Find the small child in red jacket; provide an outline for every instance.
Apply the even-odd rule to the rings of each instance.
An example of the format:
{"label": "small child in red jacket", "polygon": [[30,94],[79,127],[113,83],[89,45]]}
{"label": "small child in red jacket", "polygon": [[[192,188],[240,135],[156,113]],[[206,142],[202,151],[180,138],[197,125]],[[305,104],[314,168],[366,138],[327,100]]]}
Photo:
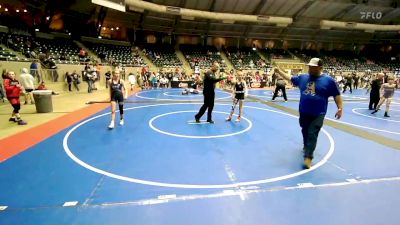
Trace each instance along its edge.
{"label": "small child in red jacket", "polygon": [[12,106],[14,110],[13,109],[12,115],[9,121],[18,123],[18,125],[26,125],[27,123],[21,119],[21,117],[19,113],[20,107],[21,109],[20,102],[20,94],[23,89],[19,82],[15,77],[15,73],[13,71],[9,71],[6,77],[3,81],[6,94],[8,100]]}
{"label": "small child in red jacket", "polygon": [[[37,90],[48,90],[46,86],[45,85],[44,81],[42,81],[36,89]],[[59,95],[59,93],[52,91],[52,95]]]}

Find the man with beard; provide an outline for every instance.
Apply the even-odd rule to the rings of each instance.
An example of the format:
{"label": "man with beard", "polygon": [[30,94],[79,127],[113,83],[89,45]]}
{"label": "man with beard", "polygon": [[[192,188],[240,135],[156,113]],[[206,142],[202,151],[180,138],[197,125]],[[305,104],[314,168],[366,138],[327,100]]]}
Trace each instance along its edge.
{"label": "man with beard", "polygon": [[324,74],[321,74],[323,62],[318,58],[312,58],[308,64],[309,68],[308,74],[303,74],[299,76],[292,76],[276,68],[274,70],[280,75],[291,80],[294,85],[299,87],[301,94],[299,106],[299,122],[302,129],[303,140],[304,162],[303,168],[309,169],[313,158],[313,154],[316,147],[319,132],[323,125],[324,118],[327,112],[328,100],[329,96],[333,96],[338,109],[335,115],[337,119],[341,119],[343,108],[342,100],[338,86],[335,80],[328,75]]}

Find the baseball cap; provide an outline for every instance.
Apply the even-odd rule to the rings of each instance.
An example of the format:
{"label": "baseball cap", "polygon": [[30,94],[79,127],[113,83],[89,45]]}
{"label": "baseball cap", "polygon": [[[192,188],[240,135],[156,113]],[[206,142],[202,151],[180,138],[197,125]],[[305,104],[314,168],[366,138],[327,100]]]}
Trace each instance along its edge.
{"label": "baseball cap", "polygon": [[318,58],[312,58],[307,65],[310,66],[322,66],[322,60]]}

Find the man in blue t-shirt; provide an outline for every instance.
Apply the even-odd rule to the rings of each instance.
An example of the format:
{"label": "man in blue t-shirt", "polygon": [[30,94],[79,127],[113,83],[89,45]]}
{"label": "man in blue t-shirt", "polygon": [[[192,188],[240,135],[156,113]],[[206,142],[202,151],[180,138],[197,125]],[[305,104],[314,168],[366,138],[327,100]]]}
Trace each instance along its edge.
{"label": "man in blue t-shirt", "polygon": [[338,109],[335,115],[336,119],[340,119],[342,115],[343,107],[342,99],[340,93],[339,88],[335,80],[328,75],[321,74],[322,68],[322,61],[318,58],[312,58],[308,64],[309,68],[308,74],[304,74],[297,76],[291,76],[277,68],[274,69],[277,73],[287,79],[290,79],[294,85],[299,87],[301,94],[299,106],[299,119],[300,127],[302,128],[304,157],[304,168],[309,169],[311,166],[311,162],[313,158],[313,153],[315,149],[319,132],[323,124],[324,118],[327,111],[328,101],[329,96],[333,96]]}

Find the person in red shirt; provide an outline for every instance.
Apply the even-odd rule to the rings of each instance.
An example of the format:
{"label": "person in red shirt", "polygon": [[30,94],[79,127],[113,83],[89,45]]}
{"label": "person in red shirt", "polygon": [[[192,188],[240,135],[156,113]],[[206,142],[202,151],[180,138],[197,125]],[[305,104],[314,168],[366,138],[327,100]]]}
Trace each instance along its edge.
{"label": "person in red shirt", "polygon": [[46,86],[45,86],[44,82],[41,82],[38,86],[36,90],[47,90]]}
{"label": "person in red shirt", "polygon": [[17,122],[19,126],[20,125],[26,125],[27,123],[21,119],[21,117],[19,113],[20,107],[21,109],[20,100],[20,94],[23,90],[23,88],[15,77],[15,73],[13,71],[9,71],[6,77],[3,81],[6,94],[8,100],[12,106],[14,110],[13,110],[11,118],[8,120],[11,122]]}
{"label": "person in red shirt", "polygon": [[[45,85],[44,81],[42,81],[38,86],[36,89],[37,90],[48,90],[46,86]],[[51,90],[52,91],[52,95],[58,95],[60,94]]]}

